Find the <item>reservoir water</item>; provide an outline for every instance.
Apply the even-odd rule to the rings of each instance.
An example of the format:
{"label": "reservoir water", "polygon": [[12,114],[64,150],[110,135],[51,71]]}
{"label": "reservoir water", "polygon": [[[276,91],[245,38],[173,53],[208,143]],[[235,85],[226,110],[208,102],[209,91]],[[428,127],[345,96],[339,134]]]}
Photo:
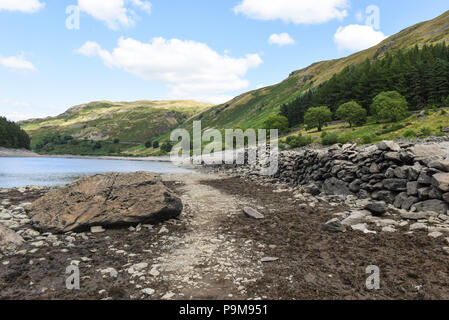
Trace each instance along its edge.
{"label": "reservoir water", "polygon": [[177,166],[170,162],[119,160],[91,159],[65,158],[6,158],[0,157],[0,188],[5,188],[20,187],[30,185],[48,186],[69,184],[80,177],[85,176],[108,172],[124,172],[147,171],[164,174],[165,173],[188,173],[194,171]]}

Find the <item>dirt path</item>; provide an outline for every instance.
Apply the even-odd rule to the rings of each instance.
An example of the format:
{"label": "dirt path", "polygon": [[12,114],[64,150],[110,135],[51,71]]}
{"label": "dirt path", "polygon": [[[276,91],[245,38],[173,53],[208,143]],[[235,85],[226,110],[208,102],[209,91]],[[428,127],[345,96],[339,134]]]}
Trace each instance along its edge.
{"label": "dirt path", "polygon": [[205,181],[221,181],[220,176],[197,174],[190,175],[164,175],[164,181],[169,184],[174,183],[180,195],[184,205],[184,217],[186,221],[188,230],[174,246],[173,250],[166,252],[159,258],[161,271],[167,275],[166,279],[172,286],[180,289],[180,293],[189,299],[217,299],[244,298],[246,294],[245,284],[256,281],[262,274],[261,266],[257,259],[263,254],[254,250],[250,242],[242,242],[238,240],[230,233],[225,231],[221,223],[224,217],[231,218],[242,213],[242,209],[248,201],[243,197],[238,197],[224,193],[211,186],[204,184]]}

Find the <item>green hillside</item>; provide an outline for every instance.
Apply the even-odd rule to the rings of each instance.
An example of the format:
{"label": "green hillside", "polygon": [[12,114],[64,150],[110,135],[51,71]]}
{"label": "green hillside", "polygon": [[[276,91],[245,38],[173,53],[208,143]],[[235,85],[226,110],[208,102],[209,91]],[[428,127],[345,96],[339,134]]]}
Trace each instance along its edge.
{"label": "green hillside", "polygon": [[286,80],[278,84],[243,94],[224,104],[216,106],[195,117],[195,120],[202,120],[203,126],[221,128],[244,127],[242,128],[260,127],[267,116],[278,113],[282,104],[290,102],[309,89],[318,85],[329,79],[335,74],[340,72],[347,67],[362,63],[368,59],[382,59],[387,52],[394,52],[400,49],[406,49],[418,46],[430,45],[449,41],[449,11],[434,19],[420,23],[406,29],[388,38],[376,46],[341,59],[318,62],[304,69],[292,72]]}
{"label": "green hillside", "polygon": [[[178,126],[196,114],[210,107],[210,104],[193,101],[150,101],[122,102],[118,103],[105,101],[100,101],[76,106],[71,108],[59,116],[42,119],[32,119],[20,122],[21,127],[33,138],[31,145],[34,150],[43,153],[66,154],[117,154],[144,155],[150,152],[143,148],[137,148],[148,141],[165,134]],[[141,150],[136,153],[136,149]]]}
{"label": "green hillside", "polygon": [[449,43],[449,11],[434,19],[420,23],[406,29],[388,38],[376,46],[341,59],[318,62],[306,68],[291,73],[287,79],[278,84],[245,93],[226,103],[214,106],[204,103],[192,101],[141,101],[129,103],[116,103],[105,101],[91,103],[74,107],[63,114],[52,118],[27,120],[20,123],[32,139],[31,145],[34,150],[43,153],[50,153],[129,155],[139,156],[161,154],[159,148],[149,148],[144,145],[156,140],[162,143],[168,140],[169,134],[174,128],[181,127],[190,129],[194,120],[201,120],[203,129],[210,128],[261,128],[269,115],[279,114],[282,105],[294,102],[311,88],[316,88],[349,67],[364,64],[369,64],[368,60],[389,60],[384,58],[405,49],[420,48],[445,42]]}

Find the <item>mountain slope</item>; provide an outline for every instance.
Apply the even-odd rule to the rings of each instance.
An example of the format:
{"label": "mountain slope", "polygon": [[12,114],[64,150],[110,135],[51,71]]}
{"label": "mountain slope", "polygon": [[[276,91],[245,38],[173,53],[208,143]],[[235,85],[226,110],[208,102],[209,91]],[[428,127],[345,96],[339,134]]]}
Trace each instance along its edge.
{"label": "mountain slope", "polygon": [[278,113],[281,105],[292,100],[310,88],[330,79],[335,74],[349,66],[361,63],[368,59],[378,59],[383,57],[385,53],[414,47],[440,43],[449,40],[449,10],[437,18],[414,25],[386,39],[379,44],[366,50],[356,53],[344,58],[319,62],[308,67],[291,73],[287,79],[278,84],[243,94],[226,103],[211,108],[193,119],[202,120],[203,126],[220,128],[245,127],[260,127],[267,116]]}
{"label": "mountain slope", "polygon": [[193,101],[151,101],[119,102],[99,101],[72,107],[62,114],[55,117],[50,117],[43,119],[32,119],[20,122],[21,127],[32,137],[32,149],[43,149],[37,151],[53,153],[76,153],[81,151],[70,152],[70,148],[65,147],[70,144],[72,149],[76,149],[72,141],[88,141],[99,142],[98,146],[102,144],[111,144],[115,141],[117,153],[121,153],[135,146],[165,134],[178,126],[188,119],[211,106],[210,104]]}

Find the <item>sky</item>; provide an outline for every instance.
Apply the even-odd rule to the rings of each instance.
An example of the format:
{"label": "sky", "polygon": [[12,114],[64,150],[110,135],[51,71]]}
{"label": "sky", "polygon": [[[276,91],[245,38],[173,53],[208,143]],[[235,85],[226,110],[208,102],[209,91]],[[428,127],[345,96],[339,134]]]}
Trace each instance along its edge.
{"label": "sky", "polygon": [[72,106],[98,100],[121,101],[180,99],[193,99],[206,102],[221,103],[244,92],[280,82],[292,72],[318,61],[342,57],[377,44],[386,37],[416,23],[436,17],[449,9],[448,0],[357,0],[108,0],[0,0],[0,115],[14,121],[60,114]]}

